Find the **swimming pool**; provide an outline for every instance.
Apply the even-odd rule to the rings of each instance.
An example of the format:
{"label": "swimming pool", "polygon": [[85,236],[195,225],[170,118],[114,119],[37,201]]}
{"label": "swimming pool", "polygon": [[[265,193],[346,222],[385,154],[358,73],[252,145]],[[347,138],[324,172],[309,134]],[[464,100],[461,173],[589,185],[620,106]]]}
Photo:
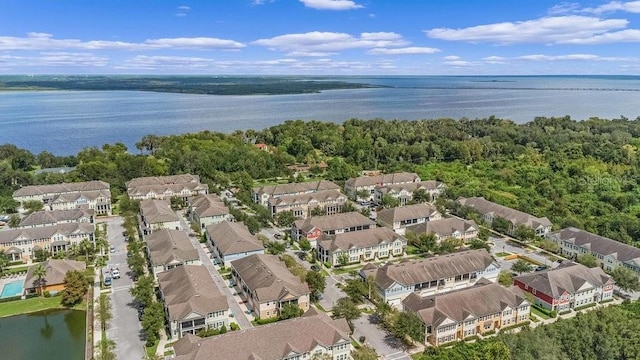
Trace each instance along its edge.
{"label": "swimming pool", "polygon": [[5,284],[0,295],[0,298],[14,297],[15,296],[22,295],[23,289],[23,281],[21,280]]}

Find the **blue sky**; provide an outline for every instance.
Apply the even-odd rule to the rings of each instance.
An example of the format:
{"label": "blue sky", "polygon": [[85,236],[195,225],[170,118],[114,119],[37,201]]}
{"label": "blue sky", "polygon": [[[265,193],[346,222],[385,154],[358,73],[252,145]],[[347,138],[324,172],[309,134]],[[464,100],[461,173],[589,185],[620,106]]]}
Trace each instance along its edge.
{"label": "blue sky", "polygon": [[211,0],[204,1],[140,0],[69,0],[65,1],[25,0],[0,0],[0,74],[191,74],[356,75],[606,74],[640,75],[640,1],[598,1],[564,2],[541,0]]}

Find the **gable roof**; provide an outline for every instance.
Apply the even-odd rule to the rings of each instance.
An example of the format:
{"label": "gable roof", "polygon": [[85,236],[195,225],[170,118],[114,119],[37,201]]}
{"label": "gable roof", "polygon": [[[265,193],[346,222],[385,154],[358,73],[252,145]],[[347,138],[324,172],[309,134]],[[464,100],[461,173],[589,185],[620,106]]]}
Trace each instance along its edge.
{"label": "gable roof", "polygon": [[472,220],[467,220],[456,218],[442,218],[444,219],[432,220],[427,222],[414,225],[407,227],[407,231],[417,234],[430,233],[436,234],[438,236],[448,236],[457,231],[463,233],[472,230],[479,230],[478,225]]}
{"label": "gable roof", "polygon": [[204,316],[209,313],[228,310],[229,306],[226,298],[220,291],[214,282],[208,270],[203,265],[186,265],[176,267],[165,272],[158,274],[158,283],[163,295],[164,301],[168,309],[169,317],[169,321],[178,321],[184,318],[191,313],[194,312]]}
{"label": "gable roof", "polygon": [[332,235],[322,235],[318,242],[319,246],[326,250],[335,251],[339,250],[346,251],[353,248],[363,248],[373,246],[377,246],[385,242],[390,244],[399,239],[406,245],[407,240],[390,229],[385,227],[381,227],[379,228],[375,228]]}
{"label": "gable roof", "polygon": [[143,216],[145,222],[151,224],[168,222],[179,221],[180,219],[171,209],[165,201],[153,199],[148,199],[140,201],[140,210]]}
{"label": "gable roof", "polygon": [[487,200],[482,197],[471,197],[469,198],[460,198],[456,201],[464,206],[468,206],[474,209],[483,215],[488,214],[494,217],[501,217],[515,225],[522,225],[534,228],[552,226],[551,222],[545,217],[538,217]]}
{"label": "gable roof", "polygon": [[276,185],[259,187],[254,188],[253,191],[259,195],[266,194],[270,197],[277,197],[285,195],[289,195],[303,193],[308,193],[325,190],[340,190],[340,187],[331,181],[321,180],[320,181],[297,183],[280,184]]}
{"label": "gable roof", "polygon": [[573,227],[569,227],[552,233],[547,236],[571,243],[580,247],[587,248],[592,252],[606,256],[611,256],[619,261],[636,267],[640,267],[640,249],[636,247],[629,245]]}
{"label": "gable roof", "polygon": [[310,231],[315,228],[321,229],[323,231],[332,231],[344,229],[348,229],[352,227],[365,226],[374,226],[375,222],[358,212],[349,212],[347,213],[343,213],[331,215],[310,217],[303,220],[296,220],[294,223],[295,227],[306,232]]}
{"label": "gable roof", "polygon": [[595,287],[602,286],[610,281],[614,280],[599,267],[589,268],[583,265],[572,262],[564,262],[555,269],[522,275],[513,278],[517,281],[545,294],[555,297],[562,295],[565,291],[573,294],[580,288],[587,283]]}
{"label": "gable roof", "polygon": [[509,308],[514,309],[527,302],[522,291],[516,287],[506,288],[496,283],[491,282],[485,279],[480,279],[474,286],[467,288],[427,297],[422,297],[416,293],[412,293],[403,300],[402,304],[408,309],[417,313],[423,322],[428,326],[439,327],[447,318],[459,323],[470,317],[476,318],[497,313]]}
{"label": "gable roof", "polygon": [[217,224],[207,225],[206,231],[214,244],[221,251],[223,255],[227,255],[264,250],[264,247],[261,241],[255,235],[251,234],[247,227],[241,222],[235,222],[223,221]]}
{"label": "gable roof", "polygon": [[400,192],[400,191],[404,190],[412,193],[419,189],[422,189],[428,191],[440,190],[444,190],[446,186],[442,182],[434,180],[430,180],[428,181],[416,182],[397,184],[393,184],[381,186],[376,190],[383,194]]}
{"label": "gable roof", "polygon": [[260,302],[276,300],[279,300],[290,294],[296,297],[311,293],[307,284],[302,282],[288,270],[284,263],[276,255],[262,254],[255,254],[243,258],[232,261],[231,265],[239,276],[247,286],[250,292],[254,292]]}
{"label": "gable roof", "polygon": [[345,185],[356,187],[364,186],[381,185],[387,185],[403,183],[414,182],[420,178],[416,173],[402,172],[386,174],[371,176],[362,176],[355,178],[351,178],[346,181]]}
{"label": "gable roof", "polygon": [[95,210],[91,209],[78,208],[78,209],[59,210],[47,211],[40,211],[34,212],[28,215],[21,220],[20,225],[22,227],[49,224],[55,224],[59,222],[70,222],[77,221],[83,218],[89,218],[95,216]]}
{"label": "gable roof", "polygon": [[377,213],[377,220],[388,224],[392,224],[398,222],[414,219],[427,218],[440,213],[435,206],[424,204],[417,204],[413,205],[410,205],[399,207],[384,209]]}
{"label": "gable roof", "polygon": [[299,194],[293,195],[285,195],[278,197],[273,197],[269,199],[269,205],[272,206],[291,205],[300,204],[302,205],[307,204],[313,201],[321,202],[325,202],[333,200],[336,201],[343,198],[346,202],[346,196],[338,190],[323,190],[310,193]]}
{"label": "gable roof", "polygon": [[229,210],[221,199],[215,194],[208,194],[206,195],[199,195],[194,197],[189,200],[191,206],[194,212],[201,218],[205,217],[225,215],[229,214]]}
{"label": "gable roof", "polygon": [[239,331],[230,332],[217,336],[202,339],[189,334],[174,343],[174,348],[176,355],[175,360],[277,360],[285,358],[292,353],[304,354],[313,350],[318,346],[329,347],[339,343],[346,343],[349,347],[349,328],[345,319],[332,319],[327,315],[312,308],[301,317]]}
{"label": "gable roof", "polygon": [[90,191],[109,190],[111,186],[107,183],[102,181],[89,181],[87,182],[64,183],[58,184],[25,186],[17,190],[13,193],[13,197],[44,195],[53,195],[66,193]]}
{"label": "gable roof", "polygon": [[132,179],[124,184],[128,189],[140,186],[158,185],[177,184],[200,183],[200,179],[198,175],[186,174],[180,174],[178,175],[162,176],[144,177],[140,177]]}
{"label": "gable roof", "polygon": [[146,239],[147,247],[152,265],[156,266],[161,265],[167,265],[176,261],[181,263],[186,261],[199,260],[199,254],[184,231],[171,229],[161,229],[150,234]]}
{"label": "gable roof", "polygon": [[417,284],[484,270],[496,261],[491,256],[485,249],[479,249],[475,250],[468,250],[430,257],[418,260],[402,262],[395,264],[390,263],[378,268],[370,268],[362,272],[367,276],[373,276],[378,286],[382,289],[388,288],[395,283],[410,286]]}
{"label": "gable roof", "polygon": [[[67,272],[76,270],[79,271],[83,271],[87,268],[84,262],[80,261],[61,259],[49,259],[41,264],[47,272],[44,278],[45,285],[48,286],[64,283],[64,278]],[[34,274],[35,270],[40,264],[29,266],[25,280],[24,285],[25,288],[30,289],[38,287],[38,279]]]}
{"label": "gable roof", "polygon": [[74,235],[93,234],[95,231],[95,226],[91,223],[61,223],[54,225],[30,228],[17,228],[0,231],[0,244],[11,243],[19,239],[24,240],[31,240],[44,239],[49,240],[56,234],[60,234],[65,236]]}

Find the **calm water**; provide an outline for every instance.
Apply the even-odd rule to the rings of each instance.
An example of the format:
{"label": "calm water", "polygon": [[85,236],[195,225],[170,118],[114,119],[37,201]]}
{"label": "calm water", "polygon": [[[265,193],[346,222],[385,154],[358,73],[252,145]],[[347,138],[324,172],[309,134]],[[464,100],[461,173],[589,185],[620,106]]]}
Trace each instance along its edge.
{"label": "calm water", "polygon": [[640,116],[640,77],[602,76],[585,77],[573,76],[515,77],[352,77],[339,79],[389,86],[394,88],[335,90],[314,94],[264,96],[220,96],[118,91],[92,92],[83,91],[19,92],[0,93],[0,143],[12,143],[36,153],[45,150],[61,155],[73,154],[85,147],[122,142],[135,152],[134,143],[147,134],[175,134],[205,130],[229,132],[239,129],[261,129],[294,119],[342,122],[351,118],[369,119],[378,118],[388,119],[479,118],[492,116],[511,119],[520,123],[531,121],[536,116],[569,116],[579,120],[591,117],[617,118],[621,115],[633,119]]}
{"label": "calm water", "polygon": [[9,360],[83,360],[85,348],[85,312],[81,311],[64,310],[60,311],[57,310],[32,314],[0,318],[0,358]]}

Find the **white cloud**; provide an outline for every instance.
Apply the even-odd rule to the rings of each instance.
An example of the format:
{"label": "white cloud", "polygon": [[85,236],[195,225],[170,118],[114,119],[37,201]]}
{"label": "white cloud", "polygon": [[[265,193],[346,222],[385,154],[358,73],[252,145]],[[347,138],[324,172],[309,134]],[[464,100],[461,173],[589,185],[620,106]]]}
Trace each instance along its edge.
{"label": "white cloud", "polygon": [[410,55],[431,54],[436,53],[441,51],[440,49],[427,47],[405,47],[403,48],[375,48],[368,51],[368,54],[377,55]]}
{"label": "white cloud", "polygon": [[598,55],[592,54],[577,54],[557,55],[553,55],[533,54],[531,55],[526,55],[517,57],[516,60],[537,61],[625,61],[630,59],[625,58],[613,57],[603,57]]}
{"label": "white cloud", "polygon": [[467,61],[459,60],[456,60],[452,61],[447,61],[443,63],[446,65],[457,67],[467,67],[476,65],[477,64]]}
{"label": "white cloud", "polygon": [[506,59],[506,58],[499,56],[490,56],[482,59],[485,62],[489,64],[507,64]]}
{"label": "white cloud", "polygon": [[177,11],[176,16],[180,17],[184,17],[188,15],[186,14],[192,9],[188,6],[184,5],[177,7]]}
{"label": "white cloud", "polygon": [[432,38],[454,41],[487,42],[504,44],[525,43],[570,43],[591,38],[597,35],[604,34],[612,30],[625,28],[629,21],[625,19],[603,19],[592,17],[574,15],[570,16],[546,17],[538,19],[519,22],[508,22],[483,25],[459,29],[443,28],[438,28],[426,31],[427,35]]}
{"label": "white cloud", "polygon": [[611,43],[640,42],[640,30],[632,29],[625,30],[614,32],[609,32],[602,34],[598,34],[587,38],[575,39],[565,41],[565,43],[570,44],[578,44],[587,45],[600,44]]}
{"label": "white cloud", "polygon": [[253,0],[251,3],[254,5],[262,5],[266,3],[272,3],[276,0]]}
{"label": "white cloud", "polygon": [[583,12],[597,14],[619,11],[627,12],[632,13],[640,13],[640,1],[631,1],[627,2],[615,1],[611,1],[600,6],[593,8],[587,8],[580,10]]}
{"label": "white cloud", "polygon": [[549,15],[556,15],[570,13],[578,11],[580,8],[580,4],[578,3],[563,2],[556,5],[555,5],[548,10]]}
{"label": "white cloud", "polygon": [[353,1],[349,0],[299,0],[307,7],[322,10],[347,10],[363,8],[364,6],[357,4]]}
{"label": "white cloud", "polygon": [[44,52],[40,54],[29,56],[0,55],[0,62],[5,66],[16,67],[20,66],[35,67],[62,66],[97,67],[104,67],[109,65],[110,58],[100,56],[90,53],[64,52]]}
{"label": "white cloud", "polygon": [[357,37],[346,33],[326,32],[320,32],[316,31],[307,33],[282,35],[267,39],[260,39],[253,42],[253,44],[267,47],[272,50],[278,50],[293,53],[299,52],[304,53],[320,53],[335,52],[340,50],[362,48],[380,48],[404,46],[409,43],[398,34],[385,32],[373,33],[363,33]]}
{"label": "white cloud", "polygon": [[297,51],[293,51],[295,52],[290,52],[286,54],[287,56],[294,57],[324,57],[331,56],[336,54],[338,53],[332,52],[311,52]]}
{"label": "white cloud", "polygon": [[98,40],[84,41],[77,39],[55,39],[52,34],[31,32],[27,34],[27,37],[18,37],[0,36],[0,50],[50,50],[73,49],[96,50],[146,50],[176,48],[224,49],[239,49],[246,46],[242,43],[231,40],[204,37],[151,39],[146,40],[142,43],[135,43],[105,40]]}
{"label": "white cloud", "polygon": [[452,61],[459,60],[461,59],[459,56],[452,55],[444,57],[445,61],[446,60]]}

